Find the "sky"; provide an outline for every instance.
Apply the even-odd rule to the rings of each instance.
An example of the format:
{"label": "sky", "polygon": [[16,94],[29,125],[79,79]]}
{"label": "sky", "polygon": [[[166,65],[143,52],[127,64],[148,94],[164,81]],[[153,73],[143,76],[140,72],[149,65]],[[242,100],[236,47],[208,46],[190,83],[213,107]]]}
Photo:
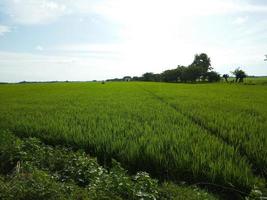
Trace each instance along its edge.
{"label": "sky", "polygon": [[267,0],[261,0],[133,0],[0,0],[0,82],[69,80],[74,81],[102,80],[130,75],[131,76],[140,76],[146,72],[160,73],[165,70],[175,68],[179,65],[188,65],[192,63],[195,54],[206,52],[211,59],[212,68],[221,74],[228,73],[238,67],[244,70],[250,75],[267,75],[267,63],[264,59],[267,52]]}

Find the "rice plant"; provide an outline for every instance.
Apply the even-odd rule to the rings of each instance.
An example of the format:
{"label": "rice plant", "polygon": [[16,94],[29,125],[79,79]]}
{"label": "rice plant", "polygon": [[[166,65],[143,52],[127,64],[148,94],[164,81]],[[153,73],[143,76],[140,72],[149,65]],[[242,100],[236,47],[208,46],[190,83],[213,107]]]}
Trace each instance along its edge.
{"label": "rice plant", "polygon": [[267,95],[265,87],[260,85],[253,86],[245,85],[240,86],[223,84],[197,85],[154,83],[110,83],[106,84],[92,83],[58,83],[50,84],[0,85],[0,128],[9,130],[21,137],[35,136],[47,143],[65,145],[84,150],[97,157],[98,161],[105,166],[109,166],[113,157],[132,173],[142,170],[149,172],[155,177],[165,180],[184,181],[195,183],[201,182],[212,183],[248,192],[256,185],[260,186],[264,185],[266,170],[266,125],[267,107],[265,99]]}

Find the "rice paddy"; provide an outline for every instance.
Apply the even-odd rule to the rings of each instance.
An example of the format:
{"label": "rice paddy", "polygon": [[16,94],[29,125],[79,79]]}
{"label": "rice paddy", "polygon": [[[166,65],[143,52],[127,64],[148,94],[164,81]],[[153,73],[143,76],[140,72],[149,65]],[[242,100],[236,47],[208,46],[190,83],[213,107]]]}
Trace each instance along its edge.
{"label": "rice paddy", "polygon": [[101,164],[108,167],[113,157],[132,173],[142,170],[161,180],[184,181],[191,183],[210,183],[246,192],[250,191],[255,185],[264,187],[267,174],[267,100],[267,89],[265,85],[226,84],[222,83],[210,84],[177,84],[157,83],[127,82],[121,83],[111,82],[106,84],[94,83],[65,83],[35,84],[9,84],[0,86],[0,129],[9,130],[21,137],[35,136],[47,143],[65,145],[84,150],[97,158]]}

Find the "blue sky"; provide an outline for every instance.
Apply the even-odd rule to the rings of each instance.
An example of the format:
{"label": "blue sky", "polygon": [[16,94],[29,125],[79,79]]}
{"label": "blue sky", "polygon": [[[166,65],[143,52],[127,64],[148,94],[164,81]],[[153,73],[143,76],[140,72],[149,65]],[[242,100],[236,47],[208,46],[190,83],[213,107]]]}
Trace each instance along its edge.
{"label": "blue sky", "polygon": [[6,0],[0,0],[0,81],[14,82],[23,80],[32,81],[63,80],[91,80],[96,79],[101,80],[128,75],[140,75],[145,72],[160,72],[167,69],[174,68],[178,65],[188,65],[192,62],[194,54],[204,52],[210,56],[214,69],[220,73],[229,73],[237,67],[242,67],[249,75],[267,75],[267,64],[264,60],[264,56],[267,52],[267,2],[263,0],[137,0]]}

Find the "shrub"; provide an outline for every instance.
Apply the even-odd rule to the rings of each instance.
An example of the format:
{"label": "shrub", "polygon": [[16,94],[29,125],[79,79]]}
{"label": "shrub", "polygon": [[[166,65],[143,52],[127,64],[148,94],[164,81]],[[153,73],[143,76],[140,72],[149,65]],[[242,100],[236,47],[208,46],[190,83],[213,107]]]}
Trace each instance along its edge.
{"label": "shrub", "polygon": [[217,72],[213,71],[209,72],[208,73],[207,71],[206,76],[208,80],[208,82],[216,82],[220,81],[220,76]]}

